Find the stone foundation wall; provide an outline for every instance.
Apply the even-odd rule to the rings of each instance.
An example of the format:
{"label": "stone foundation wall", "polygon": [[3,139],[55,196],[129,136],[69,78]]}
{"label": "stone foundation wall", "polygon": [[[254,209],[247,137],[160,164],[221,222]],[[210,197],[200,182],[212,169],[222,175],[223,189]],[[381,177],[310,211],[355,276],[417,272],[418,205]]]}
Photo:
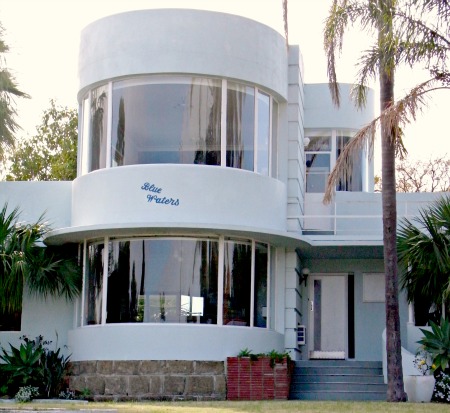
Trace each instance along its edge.
{"label": "stone foundation wall", "polygon": [[69,379],[70,390],[84,392],[88,389],[92,399],[97,401],[152,400],[226,400],[226,380],[224,362],[206,361],[179,361],[175,360],[163,361],[144,360],[140,361],[84,361],[72,362],[72,373]]}

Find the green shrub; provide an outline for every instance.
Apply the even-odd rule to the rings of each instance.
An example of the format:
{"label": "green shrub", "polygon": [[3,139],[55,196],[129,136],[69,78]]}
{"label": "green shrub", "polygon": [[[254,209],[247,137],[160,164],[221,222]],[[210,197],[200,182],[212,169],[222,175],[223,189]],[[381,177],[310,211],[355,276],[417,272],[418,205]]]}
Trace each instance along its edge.
{"label": "green shrub", "polygon": [[276,363],[282,363],[285,359],[289,362],[291,359],[289,353],[286,352],[282,353],[275,351],[277,350],[272,350],[266,353],[255,354],[251,352],[253,351],[247,348],[244,348],[239,352],[237,357],[249,357],[251,361],[256,361],[260,357],[270,357],[270,365],[273,369]]}
{"label": "green shrub", "polygon": [[21,387],[38,387],[39,395],[49,398],[58,396],[63,386],[65,377],[68,373],[69,362],[70,356],[64,358],[59,347],[54,350],[48,348],[52,341],[44,341],[43,337],[39,336],[32,340],[24,336],[20,338],[24,342],[17,348],[10,344],[10,353],[3,349],[0,358],[3,362],[0,366],[0,374],[5,378],[6,386],[6,393],[11,397],[15,395]]}
{"label": "green shrub", "polygon": [[438,371],[445,371],[449,367],[450,357],[450,325],[447,319],[442,318],[440,325],[430,321],[431,331],[421,329],[421,330],[425,337],[417,342],[422,345],[425,351],[426,351],[430,354],[433,361],[433,364]]}

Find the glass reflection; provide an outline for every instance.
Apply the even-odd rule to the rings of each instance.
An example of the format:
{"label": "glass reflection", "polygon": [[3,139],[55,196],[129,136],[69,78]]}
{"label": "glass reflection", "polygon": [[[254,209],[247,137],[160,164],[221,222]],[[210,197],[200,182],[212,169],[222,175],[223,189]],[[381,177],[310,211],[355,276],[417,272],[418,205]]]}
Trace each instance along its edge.
{"label": "glass reflection", "polygon": [[257,146],[257,172],[265,175],[269,175],[269,149],[270,127],[270,97],[267,95],[260,92],[258,94],[258,123]]}
{"label": "glass reflection", "polygon": [[102,320],[102,313],[103,269],[103,256],[104,244],[92,244],[88,246],[88,253],[85,277],[84,286],[85,284],[84,315],[83,325],[90,325],[101,324]]}
{"label": "glass reflection", "polygon": [[164,322],[217,324],[217,273],[218,243],[214,241],[176,240],[158,240],[115,241],[110,243],[109,257],[107,307],[107,323],[139,322],[160,323]]}
{"label": "glass reflection", "polygon": [[251,244],[228,241],[225,243],[224,256],[224,285],[223,308],[223,324],[227,325],[250,326],[251,271]]}
{"label": "glass reflection", "polygon": [[256,243],[255,254],[255,275],[254,279],[255,285],[254,292],[255,290],[254,309],[254,327],[267,327],[267,288],[268,282],[267,278],[268,272],[268,247],[264,244]]}
{"label": "glass reflection", "polygon": [[227,150],[226,157],[226,166],[253,171],[254,159],[254,133],[255,111],[255,103],[254,88],[236,84],[229,82],[227,94],[227,138],[226,145]]}
{"label": "glass reflection", "polygon": [[330,171],[330,154],[309,154],[305,154],[306,162],[306,188],[307,192],[314,193],[324,193],[325,191],[327,181]]}
{"label": "glass reflection", "polygon": [[89,98],[87,97],[83,99],[81,108],[82,114],[82,128],[81,135],[82,139],[81,148],[81,175],[85,174],[89,172],[90,163],[89,156],[91,149],[91,143],[89,130],[90,122],[90,117]]}
{"label": "glass reflection", "polygon": [[[349,169],[343,172],[340,177],[336,186],[336,191],[362,191],[362,151],[352,154],[350,162]],[[352,137],[343,135],[336,135],[336,159],[340,156],[346,145],[351,141]]]}
{"label": "glass reflection", "polygon": [[106,167],[107,130],[108,110],[108,86],[106,85],[93,90],[92,89],[91,96],[90,132],[91,140],[91,149],[90,166],[89,170],[92,171]]}
{"label": "glass reflection", "polygon": [[[185,164],[218,165],[248,170],[269,176],[270,158],[276,167],[276,151],[269,145],[275,145],[278,113],[276,102],[267,94],[249,86],[215,79],[200,78],[155,76],[134,78],[112,83],[112,96],[109,96],[109,84],[92,90],[82,104],[82,152],[81,173],[84,174],[104,167],[143,164]],[[223,138],[227,142],[222,142],[221,125],[227,125]],[[226,94],[226,108],[222,108],[222,94]],[[112,114],[108,114],[109,102],[112,106]],[[111,137],[110,148],[107,148],[110,130]],[[226,148],[226,154],[221,153],[222,148]]]}
{"label": "glass reflection", "polygon": [[221,89],[221,82],[210,79],[198,79],[194,78],[161,84],[150,84],[142,81],[130,80],[115,83],[113,94],[113,120],[111,150],[112,154],[112,166],[139,164],[158,164],[163,163],[220,165]]}

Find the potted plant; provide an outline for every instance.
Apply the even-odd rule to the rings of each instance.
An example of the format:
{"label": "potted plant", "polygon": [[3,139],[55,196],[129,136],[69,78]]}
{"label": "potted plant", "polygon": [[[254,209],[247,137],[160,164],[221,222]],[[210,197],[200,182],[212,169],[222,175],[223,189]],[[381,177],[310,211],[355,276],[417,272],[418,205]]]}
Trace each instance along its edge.
{"label": "potted plant", "polygon": [[429,353],[422,347],[416,354],[414,362],[414,365],[418,371],[419,375],[410,375],[404,377],[404,381],[405,391],[408,396],[408,401],[413,402],[429,402],[431,401],[435,385],[435,378],[433,374],[435,367],[432,363],[432,359]]}
{"label": "potted plant", "polygon": [[293,364],[288,353],[280,353],[273,350],[267,353],[257,354],[253,354],[251,350],[245,349],[239,353],[237,357],[227,357],[227,400],[256,400],[287,399],[289,395],[290,384]]}
{"label": "potted plant", "polygon": [[450,324],[448,320],[442,317],[440,324],[430,322],[431,331],[420,329],[425,336],[417,342],[422,345],[424,350],[429,354],[432,361],[433,374],[436,379],[436,390],[433,399],[437,401],[441,401],[448,402],[450,395],[449,362],[450,364]]}

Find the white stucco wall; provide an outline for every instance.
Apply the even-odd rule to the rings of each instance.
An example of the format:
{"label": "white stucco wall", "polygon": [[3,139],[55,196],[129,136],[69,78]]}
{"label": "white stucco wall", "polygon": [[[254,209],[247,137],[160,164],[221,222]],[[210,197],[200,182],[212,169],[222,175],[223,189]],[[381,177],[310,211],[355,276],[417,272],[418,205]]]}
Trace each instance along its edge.
{"label": "white stucco wall", "polygon": [[28,222],[36,222],[44,213],[44,218],[49,223],[52,228],[65,227],[70,225],[72,208],[71,203],[72,182],[65,181],[53,182],[36,182],[21,181],[17,182],[0,182],[0,209],[7,202],[9,211],[17,207],[21,210],[20,220]]}
{"label": "white stucco wall", "polygon": [[174,73],[207,75],[241,80],[260,85],[273,91],[280,97],[287,98],[287,49],[284,38],[274,30],[260,23],[242,17],[220,13],[196,10],[161,9],[135,11],[106,17],[87,26],[82,32],[79,56],[80,97],[88,86],[103,80],[138,74],[155,74]]}
{"label": "white stucco wall", "polygon": [[99,170],[75,179],[73,186],[73,209],[70,228],[62,228],[53,233],[66,239],[81,240],[85,237],[98,236],[93,232],[101,230],[115,231],[128,228],[133,230],[140,229],[140,234],[159,228],[164,228],[175,231],[180,228],[220,230],[224,229],[270,233],[286,233],[286,192],[285,185],[275,179],[238,169],[191,165],[161,165],[153,164],[122,167]]}
{"label": "white stucco wall", "polygon": [[47,297],[46,300],[42,297],[29,294],[25,291],[23,300],[21,326],[21,330],[16,332],[0,332],[0,347],[9,350],[9,344],[18,347],[21,342],[20,337],[24,335],[31,339],[41,335],[47,340],[52,341],[50,348],[54,349],[58,346],[64,354],[68,355],[73,351],[69,348],[64,346],[68,346],[68,331],[74,327],[75,302],[69,302],[62,298]]}
{"label": "white stucco wall", "polygon": [[261,328],[215,326],[211,325],[173,324],[110,324],[102,326],[92,326],[75,329],[69,332],[69,346],[73,351],[72,360],[203,360],[225,360],[227,356],[236,356],[241,349],[248,348],[254,353],[267,352],[272,350],[283,351],[284,347],[283,335],[272,330]]}
{"label": "white stucco wall", "polygon": [[304,128],[314,128],[351,129],[358,130],[373,120],[375,112],[374,109],[374,91],[370,88],[367,93],[367,103],[365,107],[358,110],[350,96],[352,85],[344,83],[340,84],[341,98],[340,106],[336,108],[331,99],[331,94],[327,83],[319,83],[317,84],[305,84],[304,90],[305,100],[305,109]]}

